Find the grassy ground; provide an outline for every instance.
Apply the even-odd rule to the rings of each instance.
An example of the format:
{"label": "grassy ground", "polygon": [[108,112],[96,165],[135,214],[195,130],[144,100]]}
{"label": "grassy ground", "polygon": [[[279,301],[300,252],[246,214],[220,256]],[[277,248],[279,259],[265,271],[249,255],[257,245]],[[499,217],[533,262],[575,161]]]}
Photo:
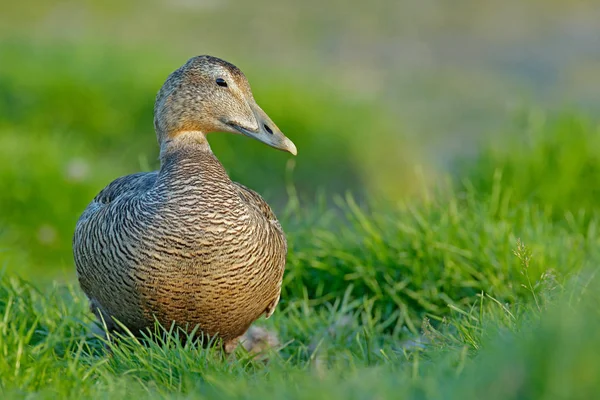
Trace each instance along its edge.
{"label": "grassy ground", "polygon": [[598,219],[551,223],[550,217],[528,204],[513,204],[503,212],[496,197],[460,202],[457,196],[440,201],[440,205],[400,206],[385,213],[387,223],[379,222],[381,215],[359,211],[350,202],[337,236],[329,229],[319,228],[311,233],[297,225],[290,229],[292,247],[283,303],[272,319],[258,322],[277,333],[282,344],[278,352],[267,353],[268,360],[253,357],[240,348],[233,359],[224,359],[218,351],[179,344],[176,333],[163,341],[143,345],[131,338],[123,338],[117,344],[109,343],[112,354],[106,352],[100,339],[92,337],[86,301],[73,285],[58,285],[41,291],[12,275],[3,275],[0,282],[0,391],[5,399],[35,394],[42,398],[128,398],[132,396],[191,398],[482,398],[592,398],[598,390],[600,338],[598,283],[594,276],[600,255],[594,230]]}
{"label": "grassy ground", "polygon": [[[564,117],[546,120],[548,134],[540,135],[531,144],[532,158],[517,157],[513,151],[495,151],[499,168],[488,176],[489,155],[470,161],[470,172],[462,183],[452,178],[417,199],[383,204],[371,201],[359,206],[352,196],[337,199],[335,209],[323,203],[307,210],[294,196],[280,213],[290,240],[290,253],[282,303],[272,319],[258,322],[277,334],[282,344],[278,351],[267,353],[267,361],[239,349],[234,359],[224,359],[218,351],[181,345],[175,333],[164,341],[143,345],[128,336],[108,345],[112,353],[105,351],[101,340],[92,336],[86,301],[75,285],[58,284],[42,290],[6,272],[0,282],[0,391],[4,398],[21,398],[35,394],[38,398],[128,398],[135,395],[153,398],[397,398],[588,399],[598,392],[600,329],[597,267],[600,261],[599,218],[590,197],[595,191],[571,185],[547,198],[544,191],[535,191],[537,202],[516,189],[521,183],[547,179],[536,163],[559,150],[568,153],[581,143],[551,133],[563,125]],[[595,130],[581,130],[580,140],[595,141]],[[521,174],[502,174],[510,166]],[[575,197],[572,210],[564,204]]]}

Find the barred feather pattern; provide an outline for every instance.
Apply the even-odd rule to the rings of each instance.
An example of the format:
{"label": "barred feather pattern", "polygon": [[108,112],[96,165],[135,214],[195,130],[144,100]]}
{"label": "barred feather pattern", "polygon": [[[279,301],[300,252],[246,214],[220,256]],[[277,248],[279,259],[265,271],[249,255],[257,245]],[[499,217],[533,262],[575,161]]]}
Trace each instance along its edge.
{"label": "barred feather pattern", "polygon": [[161,155],[161,167],[159,171],[129,175],[115,180],[100,192],[84,212],[77,223],[73,241],[74,255],[80,285],[90,300],[91,308],[112,329],[116,329],[114,318],[134,332],[152,327],[156,318],[165,328],[174,323],[188,332],[197,327],[204,334],[221,337],[225,343],[234,341],[246,331],[252,322],[262,315],[270,316],[279,300],[287,250],[286,240],[280,225],[268,204],[255,192],[231,181],[223,167],[205,142],[177,146]]}

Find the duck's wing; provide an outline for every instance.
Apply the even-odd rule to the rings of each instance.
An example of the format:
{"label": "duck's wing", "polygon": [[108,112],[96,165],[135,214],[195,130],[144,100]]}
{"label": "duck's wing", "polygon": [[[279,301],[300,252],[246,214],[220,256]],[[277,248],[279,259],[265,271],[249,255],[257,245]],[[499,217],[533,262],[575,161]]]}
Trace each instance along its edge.
{"label": "duck's wing", "polygon": [[157,170],[153,172],[147,172],[137,173],[117,178],[100,191],[84,211],[79,220],[80,222],[88,218],[99,210],[104,208],[114,202],[118,199],[124,197],[132,197],[144,194],[154,186],[158,174]]}
{"label": "duck's wing", "polygon": [[[257,208],[271,224],[275,229],[273,232],[278,239],[282,242],[284,249],[281,267],[282,276],[285,265],[285,256],[287,253],[287,242],[282,228],[274,213],[271,208],[258,193],[236,182],[232,182],[237,186],[241,198],[247,203]],[[264,313],[266,318],[269,318],[273,313],[280,299],[281,285],[281,279],[279,285],[279,293],[266,308]]]}
{"label": "duck's wing", "polygon": [[259,194],[243,185],[237,182],[233,182],[237,187],[240,195],[245,202],[254,206],[270,221],[279,225],[276,217],[274,213],[270,207]]}
{"label": "duck's wing", "polygon": [[137,173],[117,178],[108,185],[95,197],[93,201],[103,204],[108,204],[120,197],[145,193],[154,186],[158,174],[155,170],[154,172],[145,172]]}
{"label": "duck's wing", "polygon": [[128,290],[129,286],[112,285],[113,279],[126,279],[128,271],[123,271],[129,248],[129,242],[120,234],[124,224],[136,219],[136,214],[140,209],[138,202],[144,202],[144,196],[155,184],[157,177],[157,171],[156,172],[138,173],[118,178],[102,189],[87,207],[77,222],[73,238],[73,251],[77,274],[81,287],[90,299],[92,311],[102,316],[110,328],[113,320],[103,314],[110,310],[102,310],[99,305],[101,296],[111,296],[117,299],[127,298],[124,290]]}

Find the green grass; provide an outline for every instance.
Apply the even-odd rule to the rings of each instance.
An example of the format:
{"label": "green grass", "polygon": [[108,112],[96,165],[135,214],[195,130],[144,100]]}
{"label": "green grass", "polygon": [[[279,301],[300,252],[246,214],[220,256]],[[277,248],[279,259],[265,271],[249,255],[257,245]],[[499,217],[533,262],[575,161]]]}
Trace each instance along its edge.
{"label": "green grass", "polygon": [[529,278],[531,260],[527,248],[520,245],[513,256],[518,262],[522,275],[514,280],[526,288],[515,302],[505,304],[485,293],[473,296],[471,307],[447,307],[443,324],[425,319],[417,335],[389,331],[376,306],[371,302],[353,298],[348,291],[343,298],[317,306],[307,298],[289,298],[267,324],[285,344],[277,353],[271,352],[267,361],[255,359],[240,349],[234,359],[226,359],[216,350],[180,344],[175,335],[143,346],[135,339],[124,337],[117,344],[109,343],[112,354],[106,353],[100,339],[94,339],[89,332],[90,318],[82,294],[71,286],[60,286],[41,292],[26,282],[10,276],[2,276],[0,287],[0,392],[4,398],[21,398],[25,396],[72,398],[128,398],[135,395],[153,398],[341,398],[480,398],[484,396],[501,399],[540,398],[590,398],[598,389],[600,341],[596,333],[599,326],[597,282],[588,271],[579,271],[566,281],[547,275],[539,280]]}
{"label": "green grass", "polygon": [[258,322],[278,334],[283,347],[268,354],[268,360],[255,359],[240,348],[233,359],[225,359],[217,350],[181,344],[175,335],[144,345],[129,336],[108,344],[113,353],[105,351],[101,340],[91,335],[91,319],[84,296],[74,285],[57,284],[42,291],[9,273],[0,279],[0,392],[4,398],[21,398],[26,394],[38,397],[84,398],[127,398],[135,395],[153,398],[421,398],[590,398],[598,389],[600,339],[595,333],[600,326],[598,284],[594,278],[600,258],[595,217],[580,219],[570,214],[562,221],[554,222],[552,214],[530,204],[506,200],[500,186],[487,195],[447,190],[436,193],[435,200],[415,201],[363,211],[350,196],[339,204],[338,212],[324,210],[302,211],[291,203],[285,216],[291,247],[282,303],[272,319]]}
{"label": "green grass", "polygon": [[499,133],[491,143],[487,143],[475,159],[465,162],[459,170],[459,175],[468,176],[475,191],[489,192],[495,183],[488,177],[496,173],[503,186],[509,189],[508,195],[516,200],[542,204],[559,220],[564,217],[565,210],[589,214],[598,209],[598,198],[600,194],[600,127],[597,122],[575,112],[551,115],[535,109],[523,112],[515,118],[513,131]]}
{"label": "green grass", "polygon": [[519,239],[528,244],[535,257],[528,270],[532,277],[539,277],[547,270],[562,278],[583,268],[597,266],[600,261],[600,243],[597,234],[599,218],[581,214],[567,213],[562,221],[554,222],[549,210],[535,204],[510,201],[497,179],[490,196],[473,192],[470,188],[456,194],[439,191],[423,202],[403,202],[393,208],[371,205],[371,211],[363,211],[350,196],[345,202],[339,201],[339,210],[298,216],[285,221],[290,243],[289,267],[284,282],[284,298],[302,296],[305,292],[311,298],[329,300],[340,297],[347,290],[373,304],[380,316],[394,333],[407,328],[415,334],[424,315],[440,316],[446,312],[448,305],[467,308],[481,292],[486,292],[502,302],[515,302],[525,294],[519,282],[520,273],[519,260],[512,255]]}

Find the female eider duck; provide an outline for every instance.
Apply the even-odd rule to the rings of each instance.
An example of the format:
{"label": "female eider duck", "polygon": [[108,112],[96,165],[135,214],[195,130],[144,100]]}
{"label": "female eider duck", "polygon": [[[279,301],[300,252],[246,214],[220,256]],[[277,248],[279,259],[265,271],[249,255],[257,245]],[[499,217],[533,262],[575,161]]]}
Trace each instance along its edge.
{"label": "female eider duck", "polygon": [[286,260],[287,246],[284,232],[268,204],[255,192],[231,180],[209,146],[206,135],[212,132],[229,132],[243,134],[273,147],[296,155],[296,147],[277,127],[255,101],[246,77],[237,67],[221,59],[209,56],[196,56],[171,74],[157,94],[154,111],[154,125],[160,147],[160,170],[152,172],[132,174],[116,179],[102,190],[87,207],[77,222],[73,242],[74,256],[79,283],[90,301],[91,309],[109,330],[119,330],[120,323],[134,333],[152,328],[157,319],[164,327],[176,326],[188,332],[194,331],[221,339],[226,352],[231,352],[252,323],[263,314],[269,318],[278,303]]}

